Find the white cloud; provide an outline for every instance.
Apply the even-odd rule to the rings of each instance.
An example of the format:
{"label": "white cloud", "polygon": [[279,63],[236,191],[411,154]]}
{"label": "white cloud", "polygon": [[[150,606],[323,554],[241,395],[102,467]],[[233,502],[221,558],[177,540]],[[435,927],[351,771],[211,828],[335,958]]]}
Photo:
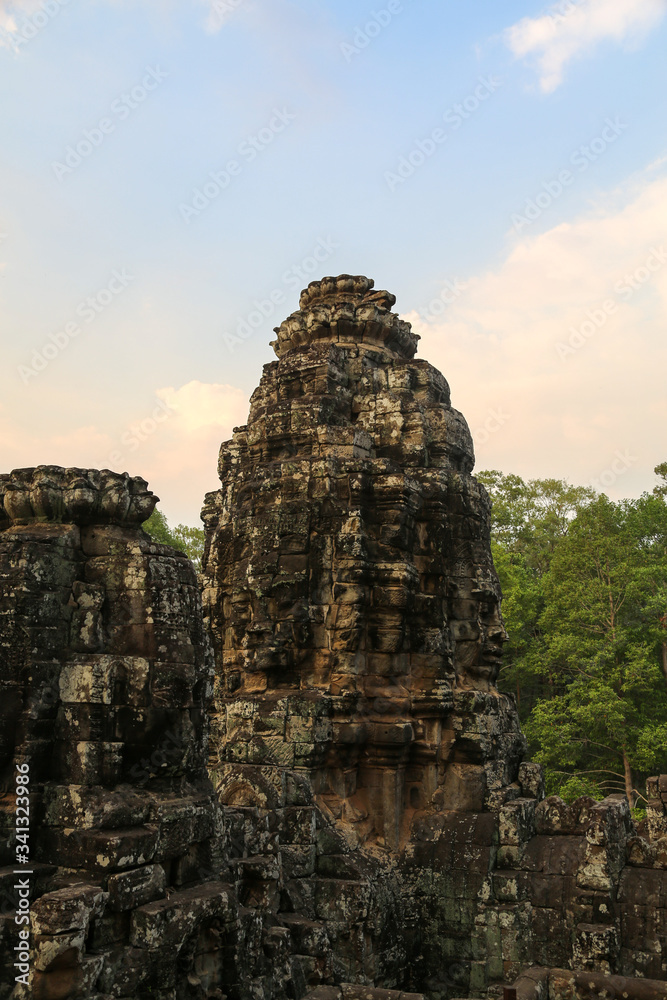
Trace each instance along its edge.
{"label": "white cloud", "polygon": [[610,40],[619,43],[635,43],[660,22],[666,10],[665,0],[579,0],[563,0],[543,15],[533,18],[525,17],[505,31],[506,43],[517,58],[535,57],[539,69],[541,89],[547,93],[554,91],[562,81],[565,67],[573,58],[589,53],[599,41]]}
{"label": "white cloud", "polygon": [[4,25],[12,19],[15,15],[28,12],[32,12],[39,8],[41,4],[41,0],[0,0],[0,24]]}
{"label": "white cloud", "polygon": [[8,48],[17,51],[20,38],[20,30],[27,19],[42,8],[42,0],[0,0],[0,47]]}
{"label": "white cloud", "polygon": [[81,425],[65,433],[35,433],[18,429],[10,411],[0,405],[0,452],[2,456],[2,471],[41,464],[101,468],[106,467],[144,477],[153,491],[162,498],[162,508],[171,521],[197,524],[205,492],[218,488],[217,459],[221,442],[231,437],[233,427],[246,421],[249,407],[247,393],[233,386],[192,381],[178,388],[168,387],[157,389],[153,400],[143,409],[127,415],[127,423],[114,426]]}
{"label": "white cloud", "polygon": [[417,313],[405,315],[422,337],[419,354],[441,369],[452,384],[453,404],[464,412],[476,439],[477,468],[493,467],[527,476],[556,476],[589,484],[612,465],[617,451],[630,450],[632,465],[609,489],[610,495],[634,495],[652,484],[652,466],[667,458],[664,430],[667,420],[664,373],[667,369],[667,177],[650,177],[614,195],[591,212],[536,237],[516,243],[497,269],[473,278],[439,321],[426,324]]}

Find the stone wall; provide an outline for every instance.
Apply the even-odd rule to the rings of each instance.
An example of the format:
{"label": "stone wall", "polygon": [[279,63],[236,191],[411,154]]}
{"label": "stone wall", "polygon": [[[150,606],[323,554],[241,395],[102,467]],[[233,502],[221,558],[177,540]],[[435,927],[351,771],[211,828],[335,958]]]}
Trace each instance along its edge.
{"label": "stone wall", "polygon": [[[402,862],[417,876],[414,884],[424,893],[418,926],[428,930],[419,947],[425,963],[414,980],[432,992],[451,995],[458,978],[459,995],[481,995],[491,984],[513,982],[525,968],[535,965],[667,981],[667,840],[663,828],[650,827],[645,836],[638,836],[624,796],[612,796],[600,802],[584,796],[569,806],[556,797],[542,798],[535,791],[533,766],[523,764],[515,794],[495,813],[446,815],[414,832],[415,843]],[[443,953],[458,972],[439,983],[432,972]],[[663,780],[658,778],[649,780],[649,788]]]}
{"label": "stone wall", "polygon": [[[2,582],[0,625],[0,680],[2,684],[2,859],[2,996],[60,997],[101,995],[136,996],[149,983],[155,996],[171,996],[184,977],[201,971],[201,987],[180,995],[205,996],[205,983],[219,980],[221,959],[210,935],[229,932],[234,919],[232,889],[213,878],[220,866],[219,811],[206,771],[207,739],[206,706],[210,694],[212,659],[202,626],[196,577],[189,560],[169,547],[154,544],[139,528],[157,502],[142,480],[96,471],[44,467],[17,471],[0,479],[0,575]],[[17,850],[14,827],[14,779],[16,764],[29,765],[32,914],[32,978],[29,988],[13,987]],[[207,886],[197,886],[208,871]]]}
{"label": "stone wall", "polygon": [[665,982],[646,979],[617,976],[555,968],[532,967],[523,974],[515,985],[512,1000],[663,1000],[667,995],[667,986]]}
{"label": "stone wall", "polygon": [[[299,998],[314,985],[346,982],[389,988],[405,985],[407,978],[407,958],[404,939],[405,908],[394,872],[360,850],[317,809],[309,782],[300,773],[287,770],[279,773],[248,766],[234,766],[217,772],[217,789],[228,829],[231,859],[240,906],[252,917],[252,933],[263,938],[276,974],[272,986],[262,994],[267,997],[283,995]],[[243,964],[252,967],[258,949],[249,938],[240,950]]]}

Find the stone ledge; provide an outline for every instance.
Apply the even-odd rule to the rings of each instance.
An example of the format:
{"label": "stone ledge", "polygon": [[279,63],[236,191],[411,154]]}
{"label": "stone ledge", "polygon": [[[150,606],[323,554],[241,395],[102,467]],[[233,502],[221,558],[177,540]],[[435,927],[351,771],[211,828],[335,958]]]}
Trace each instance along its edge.
{"label": "stone ledge", "polygon": [[408,993],[398,990],[381,989],[362,985],[344,983],[339,986],[319,986],[308,992],[302,1000],[424,1000],[424,995],[420,993]]}
{"label": "stone ledge", "polygon": [[140,478],[105,470],[66,468],[55,466],[39,466],[34,468],[18,469],[0,476],[0,529],[10,526],[44,522],[74,523],[82,526],[96,524],[141,525],[152,513],[158,499],[147,487],[146,481]]}
{"label": "stone ledge", "polygon": [[515,984],[517,1000],[667,1000],[667,982],[640,978],[632,978],[580,970],[566,970],[555,968],[532,967],[524,971]]}

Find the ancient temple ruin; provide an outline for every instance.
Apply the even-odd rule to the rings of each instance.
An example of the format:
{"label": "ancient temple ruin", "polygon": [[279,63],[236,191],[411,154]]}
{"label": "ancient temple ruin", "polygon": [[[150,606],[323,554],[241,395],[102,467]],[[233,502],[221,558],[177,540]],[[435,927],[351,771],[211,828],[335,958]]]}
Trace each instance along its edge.
{"label": "ancient temple ruin", "polygon": [[307,773],[321,807],[353,829],[357,841],[397,849],[410,840],[413,817],[435,810],[466,808],[480,811],[513,780],[524,747],[513,706],[494,689],[504,634],[499,612],[499,589],[489,549],[489,502],[484,490],[472,477],[473,447],[467,424],[451,404],[446,379],[424,360],[414,360],[418,337],[391,310],[395,296],[375,291],[369,279],[345,277],[312,283],[301,297],[301,308],[278,328],[274,346],[280,360],[268,366],[251,402],[249,421],[220,452],[221,490],[208,496],[203,515],[209,539],[204,567],[204,603],[219,668],[215,704],[215,742],[221,763],[297,768]]}
{"label": "ancient temple ruin", "polygon": [[[648,825],[639,837],[624,798],[545,800],[540,768],[528,761],[514,702],[495,687],[504,637],[499,588],[490,553],[488,496],[473,475],[473,441],[442,374],[415,356],[418,338],[392,310],[395,298],[365,278],[345,275],[312,283],[302,294],[299,309],[276,330],[275,355],[252,398],[249,419],[220,450],[220,490],[207,495],[203,515],[207,538],[201,584],[186,556],[152,541],[141,528],[157,501],[142,480],[106,471],[38,467],[0,476],[0,770],[3,793],[0,817],[0,998],[302,1000],[405,1000],[410,993],[437,999],[492,996],[514,984],[522,1000],[599,996],[667,998],[667,777],[651,779]],[[18,772],[30,774],[29,866],[20,863],[25,838],[16,822]],[[25,950],[16,918],[30,906],[29,980],[20,976]]]}

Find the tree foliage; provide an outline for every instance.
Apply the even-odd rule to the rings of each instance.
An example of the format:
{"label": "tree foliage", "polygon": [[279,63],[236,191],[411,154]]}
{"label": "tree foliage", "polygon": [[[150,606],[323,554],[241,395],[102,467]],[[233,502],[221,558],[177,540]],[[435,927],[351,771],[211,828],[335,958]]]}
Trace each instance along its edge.
{"label": "tree foliage", "polygon": [[605,496],[557,480],[525,481],[492,471],[479,476],[491,492],[493,503],[494,556],[503,591],[503,613],[509,637],[500,685],[515,693],[535,759],[544,764],[549,790],[569,799],[585,792],[599,796],[614,791],[626,792],[632,804],[643,795],[647,775],[667,770],[667,507],[661,487],[637,500],[614,503]]}
{"label": "tree foliage", "polygon": [[156,541],[170,546],[185,553],[193,563],[198,572],[201,568],[201,561],[203,556],[205,536],[203,528],[191,527],[179,523],[174,529],[170,528],[168,521],[163,512],[156,508],[148,519],[143,525],[144,530]]}
{"label": "tree foliage", "polygon": [[596,494],[591,488],[574,486],[563,480],[552,479],[524,481],[521,477],[493,470],[479,473],[478,477],[490,493],[493,504],[493,554],[503,593],[503,614],[509,638],[504,650],[504,664],[499,681],[501,688],[515,694],[522,722],[526,720],[537,700],[553,692],[550,679],[543,674],[541,654],[541,616],[545,607],[544,578],[559,541],[566,535],[570,524],[578,511],[593,500]]}

